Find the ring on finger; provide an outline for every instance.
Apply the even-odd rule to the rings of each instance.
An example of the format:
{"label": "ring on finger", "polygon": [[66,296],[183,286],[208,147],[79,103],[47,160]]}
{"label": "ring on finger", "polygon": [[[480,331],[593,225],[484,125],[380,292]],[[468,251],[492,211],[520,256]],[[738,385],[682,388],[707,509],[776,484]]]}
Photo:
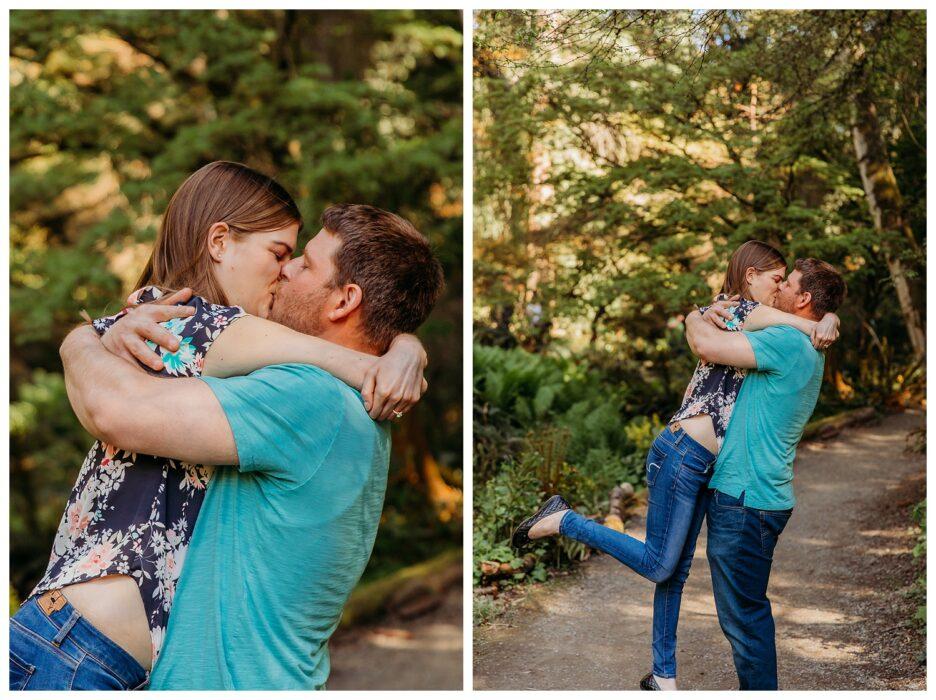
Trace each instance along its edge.
{"label": "ring on finger", "polygon": [[393,411],[393,416],[397,419],[401,419],[404,415],[404,413],[400,411],[394,410]]}

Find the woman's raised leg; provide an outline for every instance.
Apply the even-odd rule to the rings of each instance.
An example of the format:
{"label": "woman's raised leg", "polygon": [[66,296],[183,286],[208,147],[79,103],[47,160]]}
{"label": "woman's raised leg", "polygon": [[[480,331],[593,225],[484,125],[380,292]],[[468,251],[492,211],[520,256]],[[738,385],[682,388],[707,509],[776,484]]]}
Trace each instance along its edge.
{"label": "woman's raised leg", "polygon": [[667,580],[671,577],[680,561],[686,539],[692,525],[698,496],[704,490],[709,478],[714,456],[678,429],[673,434],[668,427],[654,441],[647,459],[647,480],[649,495],[645,541],[598,524],[570,510],[562,518],[559,528],[560,533],[609,554],[639,574],[657,583]]}

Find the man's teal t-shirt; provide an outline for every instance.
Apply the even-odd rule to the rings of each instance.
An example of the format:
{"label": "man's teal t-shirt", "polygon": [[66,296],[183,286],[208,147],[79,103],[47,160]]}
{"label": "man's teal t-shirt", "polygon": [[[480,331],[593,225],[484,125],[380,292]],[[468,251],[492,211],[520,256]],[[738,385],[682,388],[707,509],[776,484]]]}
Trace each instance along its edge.
{"label": "man's teal t-shirt", "polygon": [[263,368],[247,376],[224,379],[205,378],[227,416],[236,443],[239,467],[216,467],[198,518],[175,599],[162,651],[151,676],[150,689],[322,689],[329,674],[328,640],[338,624],[343,606],[362,573],[373,549],[386,487],[390,440],[388,427],[370,420],[359,394],[323,370],[305,365],[280,365]]}
{"label": "man's teal t-shirt", "polygon": [[784,510],[793,508],[795,504],[792,482],[796,448],[818,399],[824,368],[824,356],[814,349],[806,335],[790,326],[776,326],[753,332],[743,331],[755,352],[756,370],[748,370],[734,407],[722,448],[718,456],[709,487],[737,498],[744,492],[744,505],[763,510]]}

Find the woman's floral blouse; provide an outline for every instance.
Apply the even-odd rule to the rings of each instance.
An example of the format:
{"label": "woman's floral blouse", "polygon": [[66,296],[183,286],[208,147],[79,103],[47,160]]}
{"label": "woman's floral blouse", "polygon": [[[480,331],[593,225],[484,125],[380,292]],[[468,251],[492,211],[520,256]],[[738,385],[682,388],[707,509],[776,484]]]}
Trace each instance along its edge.
{"label": "woman's floral blouse", "polygon": [[[123,574],[132,576],[139,585],[151,632],[154,664],[159,653],[175,591],[212,468],[155,456],[131,453],[97,441],[86,456],[55,537],[47,570],[31,596],[106,575]],[[212,343],[232,321],[245,315],[242,308],[215,305],[195,296],[185,304],[196,308],[193,316],[171,320],[163,325],[180,338],[180,348],[173,354],[150,342],[146,343],[163,359],[164,369],[156,374],[168,377],[194,377],[202,374],[204,358]],[[125,311],[94,321],[92,326],[102,335]],[[162,295],[159,291],[148,287],[136,303],[148,302]],[[146,407],[140,407],[140,420],[146,420]],[[179,426],[184,430],[194,430],[198,426]]]}
{"label": "woman's floral blouse", "polygon": [[[721,448],[735,403],[746,373],[746,369],[699,361],[685,393],[682,405],[671,419],[670,423],[706,413],[711,416],[718,446]],[[760,303],[742,298],[737,305],[731,308],[735,318],[725,321],[729,331],[740,331],[749,315]],[[701,307],[699,311],[703,313],[710,307]],[[720,294],[718,299],[725,298]]]}

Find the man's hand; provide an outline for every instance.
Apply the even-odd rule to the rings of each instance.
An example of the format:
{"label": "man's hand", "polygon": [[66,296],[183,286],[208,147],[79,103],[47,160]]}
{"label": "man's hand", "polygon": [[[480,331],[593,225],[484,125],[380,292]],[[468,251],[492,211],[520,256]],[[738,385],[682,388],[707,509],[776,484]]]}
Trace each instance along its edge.
{"label": "man's hand", "polygon": [[710,323],[723,330],[728,330],[726,320],[732,320],[734,316],[730,309],[738,304],[741,296],[735,295],[727,299],[714,301],[702,315],[702,319]]}
{"label": "man's hand", "polygon": [[[174,318],[190,317],[196,310],[189,306],[176,306],[178,302],[188,301],[192,295],[191,288],[184,288],[176,292],[149,303],[131,307],[126,315],[114,323],[102,337],[102,343],[110,352],[129,361],[134,365],[138,362],[156,371],[163,370],[164,364],[159,355],[153,352],[144,341],[149,340],[173,353],[179,348],[179,339],[159,324]],[[139,290],[129,297],[128,302],[138,296]]]}
{"label": "man's hand", "polygon": [[389,350],[366,372],[362,389],[362,396],[369,414],[375,420],[385,420],[395,413],[405,413],[420,399],[428,386],[423,374],[428,362],[428,356],[417,337],[407,334],[402,334],[397,336],[391,344]]}
{"label": "man's hand", "polygon": [[835,314],[830,312],[825,315],[822,320],[817,323],[811,335],[811,341],[814,347],[818,350],[823,350],[827,348],[838,339],[839,335],[840,318]]}

